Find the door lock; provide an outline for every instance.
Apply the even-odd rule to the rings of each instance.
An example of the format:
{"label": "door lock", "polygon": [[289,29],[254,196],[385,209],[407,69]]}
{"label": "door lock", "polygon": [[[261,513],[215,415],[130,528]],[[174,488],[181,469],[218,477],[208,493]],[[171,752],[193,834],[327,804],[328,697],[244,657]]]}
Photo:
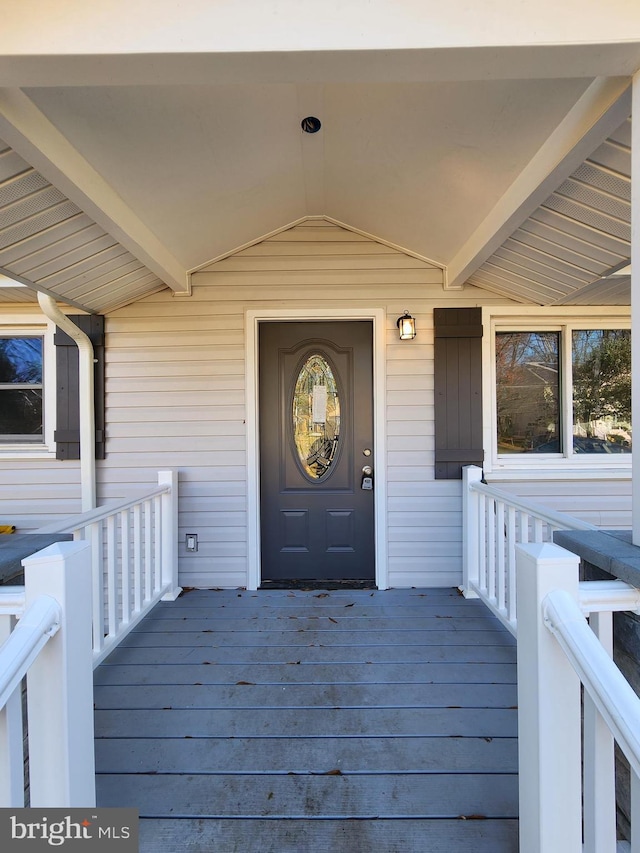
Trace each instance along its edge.
{"label": "door lock", "polygon": [[362,473],[361,490],[373,490],[373,469],[370,465],[365,465],[362,469]]}

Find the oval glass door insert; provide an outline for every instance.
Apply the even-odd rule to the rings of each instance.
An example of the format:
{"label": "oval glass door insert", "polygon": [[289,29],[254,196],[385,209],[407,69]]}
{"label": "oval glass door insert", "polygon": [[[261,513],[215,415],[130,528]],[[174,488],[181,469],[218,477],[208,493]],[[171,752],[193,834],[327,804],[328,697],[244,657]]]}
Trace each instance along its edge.
{"label": "oval glass door insert", "polygon": [[312,354],[306,361],[300,370],[296,383],[293,398],[293,436],[299,459],[306,474],[314,479],[320,479],[328,473],[337,455],[340,426],[340,404],[336,380],[327,360],[321,354]]}

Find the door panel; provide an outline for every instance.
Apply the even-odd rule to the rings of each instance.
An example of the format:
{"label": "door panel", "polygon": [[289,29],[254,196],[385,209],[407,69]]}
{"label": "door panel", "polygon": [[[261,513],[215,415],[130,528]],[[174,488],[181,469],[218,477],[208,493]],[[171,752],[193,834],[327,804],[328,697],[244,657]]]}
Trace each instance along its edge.
{"label": "door panel", "polygon": [[375,576],[374,551],[374,490],[361,489],[363,465],[374,465],[373,456],[363,454],[373,449],[372,323],[363,321],[341,322],[265,322],[260,325],[259,344],[262,580],[373,580]]}

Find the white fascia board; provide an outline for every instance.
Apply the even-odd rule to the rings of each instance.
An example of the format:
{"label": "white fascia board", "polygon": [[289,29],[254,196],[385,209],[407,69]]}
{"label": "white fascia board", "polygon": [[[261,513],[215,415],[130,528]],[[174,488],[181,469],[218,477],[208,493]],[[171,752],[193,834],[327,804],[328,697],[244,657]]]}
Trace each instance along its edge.
{"label": "white fascia board", "polygon": [[599,44],[585,43],[488,46],[442,46],[407,48],[399,46],[382,49],[370,45],[357,49],[350,47],[345,49],[251,50],[249,43],[235,51],[220,45],[208,52],[168,51],[155,53],[116,50],[103,54],[87,52],[75,36],[75,42],[83,48],[80,54],[57,53],[22,55],[0,49],[0,81],[4,86],[21,87],[147,85],[244,85],[300,82],[306,84],[451,82],[473,80],[583,78],[631,76],[640,65],[640,41]]}
{"label": "white fascia board", "polygon": [[48,0],[28,0],[28,15],[22,3],[4,3],[0,51],[17,58],[32,55],[91,55],[184,53],[354,50],[373,49],[377,50],[516,45],[621,44],[640,39],[640,8],[635,0],[562,0],[542,0],[514,5],[512,0],[493,0],[489,3],[470,3],[466,0],[450,0],[445,4],[426,3],[422,0],[368,0],[364,9],[362,0],[325,0],[320,10],[315,0],[216,0],[190,0],[186,7],[171,0],[105,0],[91,5],[82,0],[69,0],[55,4]]}
{"label": "white fascia board", "polygon": [[461,289],[469,278],[502,244],[560,185],[631,113],[631,81],[627,78],[597,79],[593,82],[476,230],[448,265],[448,279],[444,289]]}
{"label": "white fascia board", "polygon": [[189,286],[185,269],[103,178],[20,89],[1,88],[0,93],[0,136],[53,185],[117,240],[141,262],[159,277],[176,294],[189,295]]}

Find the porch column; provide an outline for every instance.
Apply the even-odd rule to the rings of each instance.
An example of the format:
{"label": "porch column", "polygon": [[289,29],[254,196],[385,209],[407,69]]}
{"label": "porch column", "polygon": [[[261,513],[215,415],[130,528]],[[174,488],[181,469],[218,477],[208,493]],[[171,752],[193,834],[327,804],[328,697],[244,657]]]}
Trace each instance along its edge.
{"label": "porch column", "polygon": [[[640,70],[633,76],[632,99],[632,134],[631,151],[632,173],[631,196],[631,314],[632,336],[632,426],[640,426]],[[633,540],[634,545],[640,545],[640,443],[634,448],[632,467],[632,506]]]}

